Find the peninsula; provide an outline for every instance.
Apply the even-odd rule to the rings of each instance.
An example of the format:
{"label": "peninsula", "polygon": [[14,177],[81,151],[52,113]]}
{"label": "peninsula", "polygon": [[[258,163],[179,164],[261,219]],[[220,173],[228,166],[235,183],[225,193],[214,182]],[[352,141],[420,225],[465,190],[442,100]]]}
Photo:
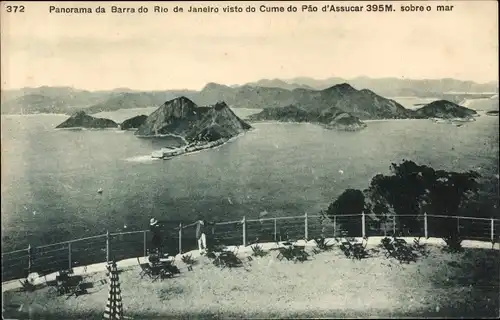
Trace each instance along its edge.
{"label": "peninsula", "polygon": [[140,137],[155,137],[169,135],[180,137],[185,141],[186,145],[180,148],[174,149],[167,149],[160,152],[154,152],[152,157],[158,157],[163,158],[214,147],[220,145],[252,128],[250,125],[239,118],[233,112],[224,102],[219,102],[212,106],[198,106],[188,98],[182,96],[166,102],[150,115],[147,118],[134,134]]}

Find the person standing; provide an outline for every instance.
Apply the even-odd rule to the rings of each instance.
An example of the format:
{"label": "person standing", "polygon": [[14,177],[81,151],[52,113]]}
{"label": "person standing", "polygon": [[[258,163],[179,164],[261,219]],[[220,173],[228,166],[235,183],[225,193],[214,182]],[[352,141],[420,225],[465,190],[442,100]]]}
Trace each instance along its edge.
{"label": "person standing", "polygon": [[196,237],[198,244],[200,254],[202,254],[206,253],[206,244],[205,225],[205,221],[201,219],[200,218],[197,222],[196,227]]}
{"label": "person standing", "polygon": [[152,241],[151,241],[153,249],[160,255],[162,255],[163,248],[163,244],[161,232],[161,226],[159,222],[159,221],[154,218],[150,218],[150,230],[152,233]]}

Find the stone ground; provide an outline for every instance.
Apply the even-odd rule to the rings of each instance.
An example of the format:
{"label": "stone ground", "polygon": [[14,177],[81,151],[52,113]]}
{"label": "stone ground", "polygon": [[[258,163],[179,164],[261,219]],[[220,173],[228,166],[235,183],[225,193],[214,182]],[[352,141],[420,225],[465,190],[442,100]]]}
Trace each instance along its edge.
{"label": "stone ground", "polygon": [[[429,255],[418,259],[416,263],[400,264],[397,260],[384,258],[383,249],[371,248],[371,257],[361,260],[350,260],[338,249],[311,255],[308,261],[296,263],[277,259],[277,251],[271,251],[264,257],[247,260],[248,251],[239,251],[238,256],[245,262],[242,268],[221,269],[213,265],[207,257],[192,255],[197,260],[191,272],[183,262],[176,262],[182,273],[174,278],[153,282],[139,277],[140,268],[137,264],[121,268],[120,279],[125,315],[131,319],[261,317],[259,318],[322,317],[376,318],[385,317],[499,317],[500,250],[467,248],[461,253],[446,253],[440,246],[428,245]],[[107,279],[104,271],[100,271],[85,275],[85,282],[94,284],[88,294],[77,297],[55,296],[46,286],[30,293],[12,289],[4,292],[4,318],[21,319],[51,319],[102,319],[108,295],[108,285],[99,281]]]}

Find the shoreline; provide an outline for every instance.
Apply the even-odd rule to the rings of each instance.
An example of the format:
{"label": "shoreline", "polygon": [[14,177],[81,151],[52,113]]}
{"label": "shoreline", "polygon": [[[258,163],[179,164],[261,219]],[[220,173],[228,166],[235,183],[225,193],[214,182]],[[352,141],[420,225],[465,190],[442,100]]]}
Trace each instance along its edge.
{"label": "shoreline", "polygon": [[54,128],[54,130],[61,131],[59,130],[66,131],[100,131],[104,130],[109,131],[123,131],[125,132],[127,130],[122,130],[117,127],[98,128],[77,127],[76,127],[70,127],[66,128]]}
{"label": "shoreline", "polygon": [[[215,149],[229,142],[231,142],[244,135],[246,133],[244,132],[230,138],[222,138],[217,140],[196,145],[197,144],[191,145],[189,144],[180,148],[176,148],[172,149],[172,155],[165,155],[166,152],[163,152],[162,149],[152,152],[151,157],[153,159],[169,160],[175,157],[192,154],[204,150],[211,149]],[[154,154],[155,152],[162,153],[162,155],[156,156]]]}
{"label": "shoreline", "polygon": [[[136,135],[134,134],[136,137],[144,139],[153,138],[161,138],[172,137],[182,139],[185,144],[189,144],[189,142],[182,136],[174,134],[165,134],[147,135]],[[137,131],[137,129],[133,130],[134,131]]]}
{"label": "shoreline", "polygon": [[29,113],[27,114],[1,114],[2,117],[12,117],[29,116],[63,116],[67,117],[72,115],[61,113]]}

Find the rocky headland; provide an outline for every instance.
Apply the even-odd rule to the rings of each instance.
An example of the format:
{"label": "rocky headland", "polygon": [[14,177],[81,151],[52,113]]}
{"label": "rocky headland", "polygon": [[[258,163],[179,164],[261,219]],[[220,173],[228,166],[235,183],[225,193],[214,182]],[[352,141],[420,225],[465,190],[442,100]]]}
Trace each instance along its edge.
{"label": "rocky headland", "polygon": [[55,128],[87,128],[98,129],[113,128],[117,128],[118,124],[112,120],[104,118],[98,118],[88,115],[83,111],[78,111],[71,116],[66,120],[57,126]]}
{"label": "rocky headland", "polygon": [[178,98],[167,101],[148,117],[135,133],[138,137],[155,137],[169,135],[180,137],[186,142],[186,146],[168,152],[164,152],[165,157],[173,156],[185,153],[213,147],[221,144],[251,129],[251,126],[234,114],[232,110],[223,102],[219,102],[212,106],[197,106],[193,101],[183,96]]}

